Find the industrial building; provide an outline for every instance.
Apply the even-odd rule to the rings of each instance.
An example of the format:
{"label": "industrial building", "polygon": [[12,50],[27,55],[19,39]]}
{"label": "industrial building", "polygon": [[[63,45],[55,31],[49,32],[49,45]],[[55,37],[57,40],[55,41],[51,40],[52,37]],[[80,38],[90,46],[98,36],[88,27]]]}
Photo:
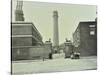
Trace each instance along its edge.
{"label": "industrial building", "polygon": [[85,22],[80,22],[78,26],[73,34],[73,38],[74,52],[79,52],[81,56],[96,56],[97,54],[97,21],[83,21]]}
{"label": "industrial building", "polygon": [[38,59],[42,59],[49,58],[49,54],[51,53],[51,48],[49,48],[47,49],[46,45],[43,43],[41,34],[40,33],[32,22],[25,22],[24,16],[22,8],[23,4],[23,1],[17,1],[17,3],[15,13],[15,22],[11,22],[11,60],[27,60]]}

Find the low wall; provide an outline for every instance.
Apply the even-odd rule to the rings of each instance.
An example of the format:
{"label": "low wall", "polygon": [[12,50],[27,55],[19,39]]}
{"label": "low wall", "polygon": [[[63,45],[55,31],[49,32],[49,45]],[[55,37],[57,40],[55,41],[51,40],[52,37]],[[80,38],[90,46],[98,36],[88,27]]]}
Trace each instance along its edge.
{"label": "low wall", "polygon": [[12,48],[12,60],[26,60],[39,59],[44,59],[49,58],[49,53],[50,55],[51,51],[49,48],[45,48],[44,46],[32,46],[28,47],[20,47]]}
{"label": "low wall", "polygon": [[51,53],[51,50],[46,48],[43,46],[39,47],[33,47],[29,49],[29,58],[32,59],[42,59],[45,58],[43,59],[49,58],[49,54]]}

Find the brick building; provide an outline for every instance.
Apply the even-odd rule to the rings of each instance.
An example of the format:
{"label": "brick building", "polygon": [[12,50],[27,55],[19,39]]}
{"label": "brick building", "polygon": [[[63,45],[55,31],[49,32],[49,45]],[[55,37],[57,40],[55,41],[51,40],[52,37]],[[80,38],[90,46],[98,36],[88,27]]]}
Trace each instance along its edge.
{"label": "brick building", "polygon": [[11,41],[12,51],[12,59],[29,59],[29,56],[28,58],[29,54],[29,48],[32,48],[32,46],[42,46],[43,45],[42,38],[42,37],[39,32],[35,27],[33,24],[34,23],[26,22],[14,22],[12,23],[11,24],[12,29],[11,32],[12,36],[11,34],[11,39],[12,43]]}
{"label": "brick building", "polygon": [[85,22],[80,22],[78,26],[73,34],[73,39],[74,51],[76,52],[80,52],[80,55],[83,56],[88,56],[97,55],[97,22],[95,21],[89,21]]}
{"label": "brick building", "polygon": [[11,54],[12,60],[24,60],[29,59],[33,60],[31,59],[49,58],[49,54],[51,51],[51,49],[47,49],[44,45],[43,40],[42,42],[42,37],[41,35],[35,26],[32,22],[25,22],[24,14],[22,9],[23,5],[23,1],[17,1],[17,3],[15,13],[15,22],[12,22],[11,25],[11,52],[12,52]]}

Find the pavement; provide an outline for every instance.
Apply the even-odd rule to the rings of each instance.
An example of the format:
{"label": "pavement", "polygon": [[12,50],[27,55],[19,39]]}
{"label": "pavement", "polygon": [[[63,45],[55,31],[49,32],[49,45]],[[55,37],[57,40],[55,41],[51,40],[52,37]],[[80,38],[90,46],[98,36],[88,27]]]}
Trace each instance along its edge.
{"label": "pavement", "polygon": [[42,73],[57,72],[64,72],[73,71],[77,71],[92,70],[96,70],[97,68],[97,57],[96,56],[92,56],[90,57],[82,57],[79,59],[69,59],[71,58],[66,59],[62,58],[58,58],[50,60],[47,60],[49,59],[42,61],[44,60],[29,60],[17,61],[13,61],[12,64],[12,74],[14,75],[18,74],[17,75],[27,74],[38,73]]}

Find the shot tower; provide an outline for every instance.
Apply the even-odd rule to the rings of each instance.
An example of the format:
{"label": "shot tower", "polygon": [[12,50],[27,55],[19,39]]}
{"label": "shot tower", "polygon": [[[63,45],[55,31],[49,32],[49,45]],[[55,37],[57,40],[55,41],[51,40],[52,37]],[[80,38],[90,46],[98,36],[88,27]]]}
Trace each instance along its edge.
{"label": "shot tower", "polygon": [[59,38],[58,25],[58,12],[57,11],[53,11],[53,19],[54,23],[53,34],[53,41],[54,51],[57,52],[58,52],[59,48]]}

